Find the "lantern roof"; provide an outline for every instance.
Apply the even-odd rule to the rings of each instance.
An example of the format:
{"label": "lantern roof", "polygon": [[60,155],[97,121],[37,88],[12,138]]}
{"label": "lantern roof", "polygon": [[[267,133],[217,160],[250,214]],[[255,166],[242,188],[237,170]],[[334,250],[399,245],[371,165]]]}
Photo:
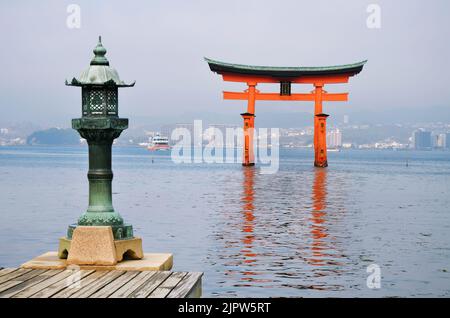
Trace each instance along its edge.
{"label": "lantern roof", "polygon": [[93,50],[94,56],[90,63],[90,65],[87,69],[82,72],[78,79],[74,77],[69,83],[66,79],[66,85],[71,86],[93,86],[102,85],[122,87],[131,87],[135,85],[135,82],[127,84],[121,80],[117,71],[113,68],[109,66],[109,60],[105,57],[107,50],[103,46],[101,40],[101,35],[99,38],[97,45]]}

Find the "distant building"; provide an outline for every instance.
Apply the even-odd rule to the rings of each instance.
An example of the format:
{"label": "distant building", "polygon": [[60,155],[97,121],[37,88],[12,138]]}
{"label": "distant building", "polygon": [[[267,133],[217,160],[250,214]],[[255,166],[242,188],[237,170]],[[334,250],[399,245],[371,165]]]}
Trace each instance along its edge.
{"label": "distant building", "polygon": [[413,144],[413,148],[419,150],[428,150],[432,148],[432,143],[431,132],[423,130],[424,129],[420,129],[413,132],[412,140]]}
{"label": "distant building", "polygon": [[450,133],[446,133],[445,136],[445,147],[443,148],[447,149],[450,149]]}
{"label": "distant building", "polygon": [[344,124],[349,124],[349,115],[344,115],[344,116],[343,120]]}
{"label": "distant building", "polygon": [[446,147],[446,134],[442,133],[436,135],[435,145],[433,145],[437,148],[442,148],[442,149]]}
{"label": "distant building", "polygon": [[327,133],[327,146],[330,148],[338,148],[342,147],[342,132],[338,129],[337,129]]}
{"label": "distant building", "polygon": [[439,139],[439,135],[434,133],[431,133],[431,147],[434,148],[439,148],[439,144],[440,140]]}

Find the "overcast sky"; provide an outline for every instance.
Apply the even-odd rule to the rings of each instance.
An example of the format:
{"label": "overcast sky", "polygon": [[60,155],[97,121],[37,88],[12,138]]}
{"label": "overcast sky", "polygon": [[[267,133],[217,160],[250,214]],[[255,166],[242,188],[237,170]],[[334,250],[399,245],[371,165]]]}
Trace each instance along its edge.
{"label": "overcast sky", "polygon": [[[217,116],[216,123],[231,117],[240,120],[239,113],[245,111],[246,105],[240,101],[222,101],[221,91],[230,88],[241,90],[245,87],[223,82],[219,76],[210,71],[203,57],[244,64],[288,66],[316,66],[354,63],[365,59],[369,60],[363,71],[346,85],[325,88],[329,91],[350,91],[349,103],[327,103],[324,110],[331,115],[341,116],[344,112],[395,117],[403,113],[419,115],[438,108],[443,111],[435,115],[450,118],[445,112],[450,106],[450,2],[446,0],[438,1],[380,1],[372,0],[274,1],[251,0],[201,1],[173,0],[149,1],[1,1],[0,5],[0,67],[0,122],[28,120],[44,125],[69,126],[71,118],[81,114],[80,89],[64,86],[64,80],[80,74],[89,64],[97,38],[101,33],[111,66],[117,69],[122,79],[126,81],[137,80],[136,87],[120,89],[120,114],[125,117],[167,121],[173,115],[176,122],[188,117]],[[285,113],[312,111],[313,104],[305,102],[259,102],[256,108],[256,115],[267,116],[276,112]],[[372,3],[380,4],[381,11],[381,29],[369,29],[366,24],[367,6]],[[68,4],[77,3],[81,9],[81,28],[69,29],[66,24]],[[278,92],[279,87],[272,86],[259,89]],[[312,87],[304,86],[295,90],[308,92]]]}

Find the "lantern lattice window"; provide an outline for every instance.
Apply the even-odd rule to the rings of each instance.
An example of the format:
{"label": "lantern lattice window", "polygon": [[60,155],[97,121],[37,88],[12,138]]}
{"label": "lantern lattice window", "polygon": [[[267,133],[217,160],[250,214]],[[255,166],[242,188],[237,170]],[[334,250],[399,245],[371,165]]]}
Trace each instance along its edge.
{"label": "lantern lattice window", "polygon": [[82,112],[83,116],[88,115],[88,106],[89,100],[88,91],[84,89],[82,91]]}
{"label": "lantern lattice window", "polygon": [[82,112],[83,116],[101,115],[118,116],[118,92],[117,88],[102,88],[84,87],[82,93]]}
{"label": "lantern lattice window", "polygon": [[105,110],[105,100],[104,95],[102,90],[91,90],[89,96],[89,107],[90,113],[94,115],[103,114]]}
{"label": "lantern lattice window", "polygon": [[107,114],[110,115],[117,115],[117,108],[118,104],[117,97],[117,89],[115,90],[107,90],[106,93],[106,100]]}

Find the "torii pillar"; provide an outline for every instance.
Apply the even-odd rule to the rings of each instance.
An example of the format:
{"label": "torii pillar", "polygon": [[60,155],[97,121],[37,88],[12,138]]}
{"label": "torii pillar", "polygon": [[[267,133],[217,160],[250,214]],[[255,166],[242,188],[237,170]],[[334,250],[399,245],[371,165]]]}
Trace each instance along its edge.
{"label": "torii pillar", "polygon": [[315,157],[314,166],[323,168],[328,166],[327,159],[326,131],[326,120],[329,115],[320,113],[315,116],[314,139],[314,143]]}
{"label": "torii pillar", "polygon": [[243,157],[242,166],[254,166],[254,151],[253,147],[254,131],[254,126],[256,91],[257,82],[247,82],[248,88],[247,92],[248,96],[247,112],[242,114],[241,115],[244,121],[243,131],[244,135]]}
{"label": "torii pillar", "polygon": [[253,147],[254,133],[254,114],[248,112],[240,114],[244,120],[243,132],[244,136],[243,155],[243,159],[242,166],[254,166],[254,151]]}

